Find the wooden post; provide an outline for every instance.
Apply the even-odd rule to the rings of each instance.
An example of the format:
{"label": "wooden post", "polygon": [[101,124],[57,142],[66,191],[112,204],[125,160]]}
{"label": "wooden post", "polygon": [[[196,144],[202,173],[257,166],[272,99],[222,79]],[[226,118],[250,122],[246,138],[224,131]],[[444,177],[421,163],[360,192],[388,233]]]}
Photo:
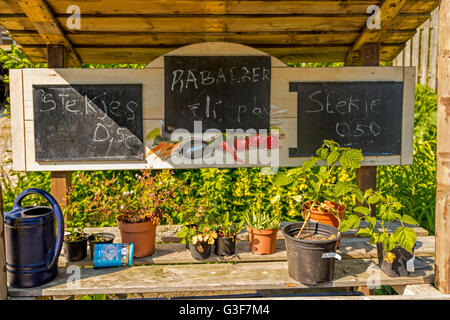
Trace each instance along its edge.
{"label": "wooden post", "polygon": [[437,181],[435,227],[435,285],[443,294],[450,294],[450,189],[450,39],[448,36],[450,32],[450,1],[441,1],[439,11],[438,38],[438,71],[437,96],[438,100],[437,111]]}
{"label": "wooden post", "polygon": [[[63,171],[61,172],[51,172],[51,191],[53,196],[58,203],[62,208],[66,206],[65,196],[67,192],[71,185],[71,171]],[[53,45],[47,45],[47,59],[49,68],[64,68],[65,64],[65,49],[63,46]]]}
{"label": "wooden post", "polygon": [[[376,178],[377,166],[364,166],[357,170],[356,177],[356,182],[362,191],[364,191],[370,188],[373,190],[376,190]],[[380,43],[365,43],[362,48],[360,58],[360,63],[365,66],[378,66],[380,59]],[[375,215],[375,208],[372,208],[372,215]]]}
{"label": "wooden post", "polygon": [[0,300],[6,300],[7,298],[7,282],[6,267],[5,244],[4,245],[5,238],[4,227],[3,210],[3,206],[2,187],[0,183]]}
{"label": "wooden post", "polygon": [[[370,188],[373,190],[376,190],[376,180],[377,166],[364,166],[356,170],[356,182],[360,189],[364,191]],[[359,63],[365,66],[378,66],[380,59],[380,43],[365,43],[362,48],[360,55],[360,59]],[[348,291],[361,291],[365,295],[374,295],[374,289],[370,289],[367,287],[360,286],[355,288],[348,288]],[[372,207],[372,215],[375,216],[375,207]]]}

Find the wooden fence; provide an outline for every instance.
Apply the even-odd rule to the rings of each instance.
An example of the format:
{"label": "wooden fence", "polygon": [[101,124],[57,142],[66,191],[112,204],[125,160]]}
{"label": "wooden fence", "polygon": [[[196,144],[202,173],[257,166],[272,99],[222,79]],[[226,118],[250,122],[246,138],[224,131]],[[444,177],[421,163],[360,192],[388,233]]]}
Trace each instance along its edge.
{"label": "wooden fence", "polygon": [[437,80],[437,66],[438,20],[438,9],[436,9],[431,13],[431,18],[424,23],[417,31],[416,35],[406,43],[405,49],[394,59],[393,64],[395,66],[416,66],[416,83],[427,85],[436,91]]}

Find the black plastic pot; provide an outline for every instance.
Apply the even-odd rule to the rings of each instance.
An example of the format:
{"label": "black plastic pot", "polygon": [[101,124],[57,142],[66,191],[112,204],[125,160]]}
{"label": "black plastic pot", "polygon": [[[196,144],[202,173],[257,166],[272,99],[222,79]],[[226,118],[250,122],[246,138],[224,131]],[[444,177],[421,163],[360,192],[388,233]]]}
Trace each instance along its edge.
{"label": "black plastic pot", "polygon": [[236,238],[234,237],[218,237],[215,241],[214,252],[216,255],[221,256],[229,256],[234,255],[235,251],[236,243]]}
{"label": "black plastic pot", "polygon": [[77,261],[81,260],[85,258],[87,254],[87,238],[85,237],[81,239],[76,241],[70,241],[64,240],[63,244],[63,248],[65,259],[68,261]]}
{"label": "black plastic pot", "polygon": [[[377,248],[378,260],[380,268],[384,273],[391,277],[402,277],[409,276],[410,272],[407,269],[407,261],[413,257],[413,254],[398,246],[391,251],[391,252],[395,254],[395,260],[391,263],[384,260],[385,253],[384,247],[384,243],[380,242],[381,243],[377,243]],[[414,247],[413,250],[414,253]]]}
{"label": "black plastic pot", "polygon": [[100,240],[95,241],[95,237],[94,235],[90,235],[88,238],[90,250],[91,259],[93,259],[95,244],[102,244],[113,243],[115,236],[114,234],[105,232],[106,233],[100,233],[96,234],[99,239],[100,237]]}
{"label": "black plastic pot", "polygon": [[194,259],[199,260],[205,259],[209,257],[211,252],[211,245],[206,242],[198,242],[194,245],[195,244],[189,244],[189,248],[192,256]]}
{"label": "black plastic pot", "polygon": [[316,284],[322,282],[328,282],[332,280],[334,275],[334,266],[335,262],[334,258],[322,258],[323,254],[335,252],[338,239],[338,229],[332,226],[320,223],[309,221],[304,229],[302,233],[318,234],[327,236],[328,237],[334,234],[336,237],[330,240],[302,240],[295,238],[302,226],[303,222],[299,223],[291,223],[282,228],[282,232],[285,237],[289,276],[303,284]]}

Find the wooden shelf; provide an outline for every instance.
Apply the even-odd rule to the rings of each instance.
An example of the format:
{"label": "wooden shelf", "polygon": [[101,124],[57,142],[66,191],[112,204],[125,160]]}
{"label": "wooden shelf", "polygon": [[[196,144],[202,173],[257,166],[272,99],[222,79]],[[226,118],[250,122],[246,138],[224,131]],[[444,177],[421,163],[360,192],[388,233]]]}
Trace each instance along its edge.
{"label": "wooden shelf", "polygon": [[164,265],[138,266],[121,268],[107,268],[103,269],[85,268],[79,268],[81,279],[77,285],[69,281],[74,277],[71,271],[68,275],[65,270],[61,268],[56,280],[37,288],[20,289],[9,287],[8,292],[10,296],[45,296],[99,294],[148,293],[153,292],[162,293],[216,291],[284,289],[356,287],[372,285],[398,285],[432,283],[434,278],[433,265],[435,261],[431,258],[426,258],[424,263],[425,269],[417,270],[414,277],[403,277],[393,278],[386,275],[380,270],[375,259],[349,259],[336,262],[334,281],[313,286],[301,284],[289,277],[286,262],[224,263],[210,264]]}
{"label": "wooden shelf", "polygon": [[[157,243],[155,255],[134,260],[134,267],[94,269],[90,257],[82,261],[67,263],[62,255],[59,261],[59,273],[56,279],[49,283],[39,287],[23,289],[9,287],[8,292],[11,297],[60,296],[67,295],[153,293],[172,295],[189,292],[230,292],[246,290],[265,290],[339,288],[378,285],[402,286],[433,283],[434,277],[434,236],[418,236],[415,252],[416,260],[416,271],[413,276],[393,278],[386,275],[378,268],[376,248],[368,243],[368,239],[358,238],[342,238],[339,252],[344,259],[335,263],[334,281],[312,286],[300,284],[289,276],[287,267],[285,245],[281,232],[277,244],[277,251],[272,255],[256,255],[249,252],[248,235],[243,231],[239,236],[236,254],[230,257],[219,257],[212,253],[210,258],[203,260],[196,260],[191,257],[189,250],[181,243]],[[158,226],[157,241],[172,239],[181,226]],[[86,232],[111,232],[116,235],[115,242],[121,242],[118,228],[88,228]],[[74,270],[80,271],[80,283],[73,283]],[[425,229],[415,228],[418,234],[427,234]],[[70,265],[78,265],[80,269],[66,268]]]}

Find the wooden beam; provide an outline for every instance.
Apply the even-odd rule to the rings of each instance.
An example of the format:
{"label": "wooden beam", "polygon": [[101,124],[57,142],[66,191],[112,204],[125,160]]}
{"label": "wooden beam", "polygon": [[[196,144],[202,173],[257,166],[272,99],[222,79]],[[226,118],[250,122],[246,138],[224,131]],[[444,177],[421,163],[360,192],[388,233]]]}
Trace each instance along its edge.
{"label": "wooden beam", "polygon": [[361,50],[365,43],[375,43],[380,42],[382,36],[384,32],[390,29],[393,24],[395,19],[399,14],[402,8],[409,0],[384,0],[380,7],[380,29],[369,29],[366,22],[360,35],[356,40],[353,45],[351,49],[348,53],[346,57],[346,62],[350,64],[351,60],[355,60],[355,53]]}
{"label": "wooden beam", "polygon": [[[51,171],[51,191],[52,195],[59,204],[61,208],[64,208],[67,204],[65,197],[68,191],[71,186],[71,171]],[[67,215],[66,219],[70,219],[71,217]]]}
{"label": "wooden beam", "polygon": [[[55,199],[62,208],[63,208],[67,205],[65,197],[68,191],[71,186],[71,171],[63,171],[57,172],[51,171],[51,188],[52,194]],[[47,50],[47,62],[49,68],[64,68],[65,64],[65,60],[64,56],[65,51],[63,46],[48,45]],[[66,217],[70,219],[72,217]]]}
{"label": "wooden beam", "polygon": [[437,173],[436,208],[435,222],[436,242],[436,270],[435,285],[441,292],[446,294],[450,293],[450,133],[450,45],[450,39],[448,35],[450,32],[450,1],[441,1],[439,12],[438,39],[438,79],[437,96],[438,100],[437,113]]}
{"label": "wooden beam", "polygon": [[67,52],[68,66],[81,66],[81,60],[70,41],[66,36],[60,24],[54,15],[51,9],[45,0],[27,0],[25,1],[20,1],[19,3],[25,13],[43,39],[46,44],[51,45],[62,45]]}
{"label": "wooden beam", "polygon": [[6,300],[7,298],[7,283],[6,266],[5,243],[4,223],[3,220],[3,206],[2,187],[0,183],[0,300]]}

